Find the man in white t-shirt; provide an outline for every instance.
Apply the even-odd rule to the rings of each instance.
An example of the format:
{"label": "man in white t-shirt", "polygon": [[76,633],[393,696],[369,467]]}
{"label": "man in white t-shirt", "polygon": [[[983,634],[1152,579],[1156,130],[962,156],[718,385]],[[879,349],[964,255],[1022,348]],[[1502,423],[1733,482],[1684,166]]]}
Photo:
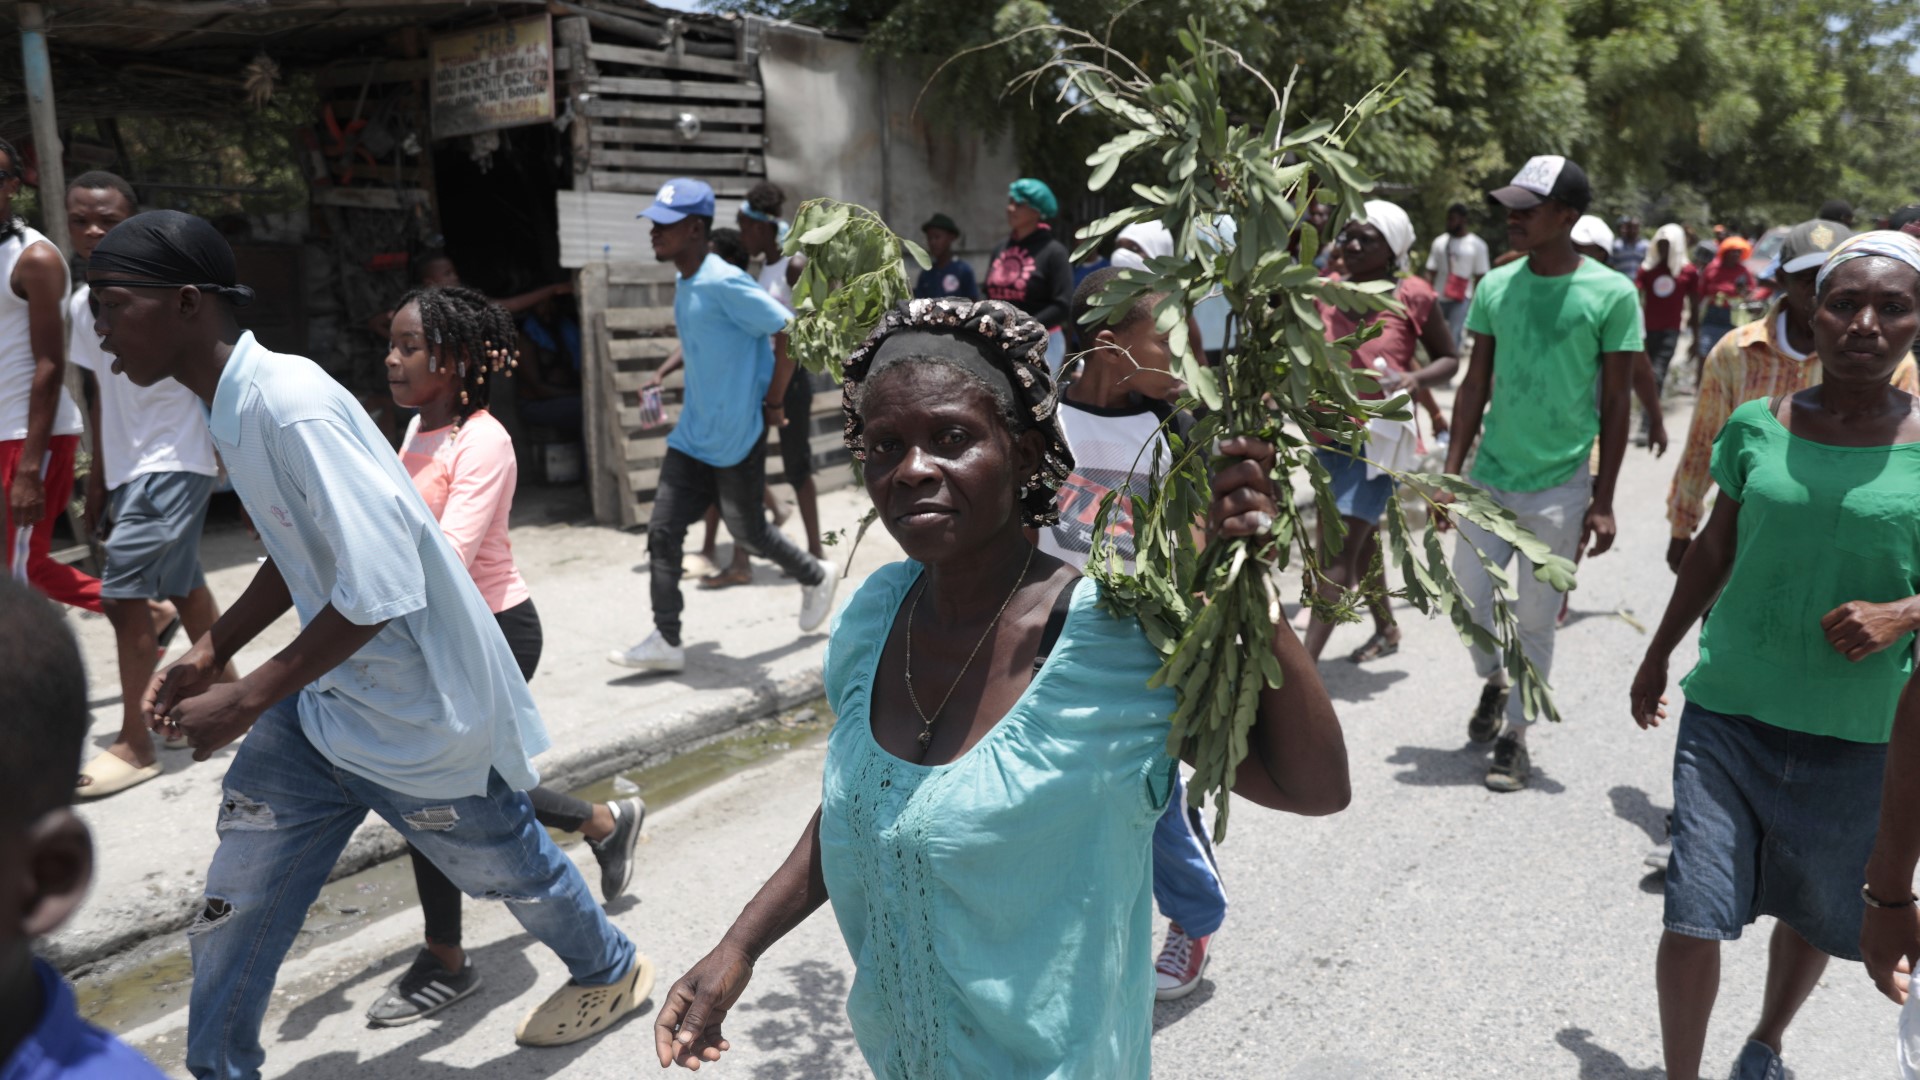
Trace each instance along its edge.
{"label": "man in white t-shirt", "polygon": [[[105,566],[101,586],[102,606],[116,633],[124,716],[120,736],[81,769],[75,794],[80,798],[102,798],[162,775],[152,736],[142,716],[141,701],[154,673],[159,653],[148,601],[171,598],[190,639],[199,639],[219,617],[220,610],[206,584],[198,553],[205,513],[219,468],[201,402],[184,386],[170,379],[142,389],[114,370],[94,331],[90,288],[82,282],[70,298],[68,359],[87,373],[89,422],[93,437],[93,465],[89,472],[85,502],[88,525],[96,535],[104,531]],[[84,261],[110,229],[138,211],[134,191],[124,179],[107,171],[90,171],[73,179],[66,194],[68,227],[75,255]],[[236,678],[229,664],[222,681]]]}
{"label": "man in white t-shirt", "polygon": [[101,611],[98,580],[50,557],[53,525],[69,501],[82,422],[79,411],[63,385],[66,329],[64,307],[69,294],[69,271],[61,252],[49,239],[14,216],[11,205],[22,184],[22,158],[12,145],[0,138],[0,540],[5,546],[0,565],[53,600],[94,612]]}
{"label": "man in white t-shirt", "polygon": [[1465,323],[1474,289],[1490,269],[1489,253],[1486,242],[1469,230],[1469,208],[1456,202],[1447,210],[1446,232],[1436,239],[1430,251],[1424,276],[1434,287],[1439,296],[1438,306],[1446,319],[1456,344],[1464,344]]}

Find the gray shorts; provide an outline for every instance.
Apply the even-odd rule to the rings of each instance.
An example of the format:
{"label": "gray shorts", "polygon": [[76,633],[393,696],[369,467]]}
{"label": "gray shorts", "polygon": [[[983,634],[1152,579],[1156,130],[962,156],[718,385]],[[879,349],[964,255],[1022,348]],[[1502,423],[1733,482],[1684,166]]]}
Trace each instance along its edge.
{"label": "gray shorts", "polygon": [[215,478],[191,472],[167,471],[137,476],[111,492],[109,506],[110,529],[104,544],[106,565],[100,594],[107,599],[157,599],[184,596],[205,583],[198,553],[205,515]]}

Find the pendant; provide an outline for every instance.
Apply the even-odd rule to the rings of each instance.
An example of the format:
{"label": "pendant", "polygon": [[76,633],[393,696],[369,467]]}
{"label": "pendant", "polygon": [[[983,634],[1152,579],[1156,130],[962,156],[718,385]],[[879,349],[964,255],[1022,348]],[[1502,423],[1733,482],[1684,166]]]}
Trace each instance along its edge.
{"label": "pendant", "polygon": [[918,735],[918,741],[923,750],[929,746],[932,738],[931,731],[929,728]]}

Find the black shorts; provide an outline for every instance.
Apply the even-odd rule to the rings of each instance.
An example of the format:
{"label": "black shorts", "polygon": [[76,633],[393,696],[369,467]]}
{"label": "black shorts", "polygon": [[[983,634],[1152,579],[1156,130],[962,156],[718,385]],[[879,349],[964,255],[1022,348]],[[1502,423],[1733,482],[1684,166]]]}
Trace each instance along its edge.
{"label": "black shorts", "polygon": [[494,615],[525,680],[531,681],[543,648],[543,634],[540,619],[531,598]]}
{"label": "black shorts", "polygon": [[787,425],[777,430],[784,475],[788,484],[797,488],[813,476],[811,441],[811,414],[814,391],[807,371],[796,370],[782,399]]}

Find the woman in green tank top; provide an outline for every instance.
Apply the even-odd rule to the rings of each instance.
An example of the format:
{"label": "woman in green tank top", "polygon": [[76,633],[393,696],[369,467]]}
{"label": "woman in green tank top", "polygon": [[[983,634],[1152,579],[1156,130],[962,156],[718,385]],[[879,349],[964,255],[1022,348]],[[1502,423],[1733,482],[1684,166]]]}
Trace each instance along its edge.
{"label": "woman in green tank top", "polygon": [[[1154,992],[1149,847],[1177,765],[1166,752],[1173,693],[1144,686],[1160,661],[1137,621],[1101,610],[1096,585],[1027,541],[1025,527],[1052,524],[1057,490],[1073,463],[1054,416],[1056,396],[1044,359],[1047,328],[1008,304],[951,299],[915,300],[892,313],[847,363],[846,433],[882,522],[910,558],[869,576],[834,621],[823,677],[839,721],[828,745],[821,804],[788,858],[722,938],[667,994],[655,1027],[658,1061],[697,1067],[729,1049],[720,1027],[766,949],[828,900],[856,965],[846,1011],[861,1052],[880,1080],[1148,1080]],[[1313,663],[1283,620],[1266,643],[1286,674],[1283,689],[1265,691],[1234,792],[1264,806],[1306,814],[1336,813],[1350,797],[1344,737]],[[1258,442],[1230,439],[1220,450],[1240,460],[1216,473],[1211,519],[1221,535],[1254,535],[1271,525],[1272,493]]]}
{"label": "woman in green tank top", "polygon": [[1669,606],[1631,688],[1632,713],[1643,729],[1664,719],[1669,655],[1702,615],[1698,663],[1681,683],[1687,697],[1676,746],[1672,851],[1665,891],[1665,927],[1655,966],[1667,1073],[1675,1080],[1696,1079],[1719,978],[1719,948],[1760,915],[1776,915],[1763,1013],[1735,1065],[1735,1079],[1779,1077],[1781,1037],[1833,956],[1858,961],[1866,861],[1873,847],[1887,743],[1899,698],[1912,672],[1914,633],[1920,621],[1920,401],[1888,383],[1920,330],[1920,240],[1882,230],[1860,234],[1839,245],[1819,273],[1813,327],[1824,382],[1783,399],[1750,401],[1734,411],[1715,441],[1711,471],[1720,491],[1707,526],[1685,555]]}

